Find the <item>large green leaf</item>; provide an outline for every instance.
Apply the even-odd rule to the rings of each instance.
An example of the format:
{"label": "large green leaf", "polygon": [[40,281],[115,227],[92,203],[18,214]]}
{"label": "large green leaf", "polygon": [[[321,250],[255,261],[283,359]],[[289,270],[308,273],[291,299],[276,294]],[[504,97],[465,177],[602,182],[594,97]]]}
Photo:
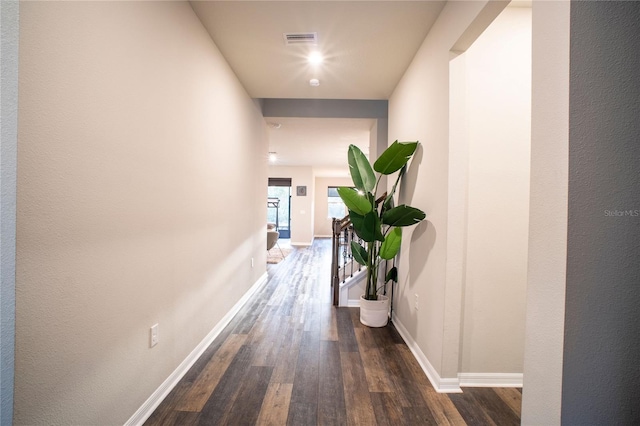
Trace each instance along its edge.
{"label": "large green leaf", "polygon": [[374,241],[384,241],[384,237],[381,231],[381,226],[380,221],[374,209],[365,215],[361,215],[354,211],[350,211],[350,217],[356,234],[365,241],[370,243]]}
{"label": "large green leaf", "polygon": [[389,260],[394,258],[397,254],[400,248],[402,237],[402,228],[394,228],[387,235],[384,241],[381,245],[379,253],[379,256],[383,259]]}
{"label": "large green leaf", "polygon": [[400,227],[413,225],[423,220],[426,216],[424,212],[419,209],[405,205],[400,205],[389,210],[384,213],[382,218],[382,222],[387,225]]}
{"label": "large green leaf", "polygon": [[350,173],[354,184],[356,188],[364,192],[372,192],[376,183],[376,177],[367,157],[364,154],[357,146],[353,144],[349,146],[348,153],[348,162],[350,169]]}
{"label": "large green leaf", "polygon": [[396,141],[384,151],[375,162],[373,167],[375,171],[385,175],[393,173],[401,169],[408,161],[414,153],[418,145],[418,142],[400,142]]}
{"label": "large green leaf", "polygon": [[347,187],[338,187],[337,191],[339,195],[347,207],[348,209],[361,215],[364,215],[372,211],[373,206],[369,200],[369,197],[365,194],[363,194],[357,190]]}
{"label": "large green leaf", "polygon": [[361,265],[367,265],[367,260],[366,260],[368,257],[366,249],[360,245],[360,244],[355,241],[351,241],[351,249],[354,259]]}

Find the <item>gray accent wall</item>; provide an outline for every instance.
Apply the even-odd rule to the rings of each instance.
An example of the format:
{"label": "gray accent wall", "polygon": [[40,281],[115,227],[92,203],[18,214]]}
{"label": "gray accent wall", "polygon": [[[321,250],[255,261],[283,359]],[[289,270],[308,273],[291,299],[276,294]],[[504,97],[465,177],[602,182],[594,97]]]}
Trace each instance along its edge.
{"label": "gray accent wall", "polygon": [[384,100],[350,100],[328,99],[265,99],[261,101],[263,104],[263,115],[266,117],[294,117],[317,118],[388,118],[388,101]]}
{"label": "gray accent wall", "polygon": [[15,251],[16,219],[16,171],[17,125],[18,67],[18,2],[1,0],[0,5],[0,52],[1,64],[0,75],[1,87],[0,126],[1,140],[0,156],[1,168],[0,187],[1,191],[0,208],[0,321],[1,325],[0,334],[0,425],[12,425],[13,411],[14,363],[15,343]]}
{"label": "gray accent wall", "polygon": [[571,5],[569,174],[569,210],[566,305],[562,406],[562,423],[567,425],[606,424],[630,425],[640,422],[640,258],[640,2],[611,1],[607,2],[588,2],[574,1]]}

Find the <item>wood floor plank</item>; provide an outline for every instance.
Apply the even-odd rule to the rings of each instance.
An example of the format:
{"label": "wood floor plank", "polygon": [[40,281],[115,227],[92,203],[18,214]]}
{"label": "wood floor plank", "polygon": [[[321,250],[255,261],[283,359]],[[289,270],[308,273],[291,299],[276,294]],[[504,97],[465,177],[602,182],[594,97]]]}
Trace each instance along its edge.
{"label": "wood floor plank", "polygon": [[176,410],[181,411],[193,411],[200,412],[207,401],[234,358],[246,340],[246,335],[233,334],[229,336],[222,346],[212,357],[201,373],[193,383],[190,390],[186,393],[177,405]]}
{"label": "wood floor plank", "polygon": [[341,360],[347,418],[347,425],[375,425],[377,424],[371,399],[367,384],[363,366],[358,352],[341,352]]}
{"label": "wood floor plank", "polygon": [[189,381],[181,380],[150,416],[143,425],[150,426],[171,424],[174,420],[175,416],[175,409],[179,401],[181,401],[184,396],[192,387],[192,383]]}
{"label": "wood floor plank", "polygon": [[464,419],[456,407],[447,394],[437,393],[432,386],[425,387],[420,385],[420,389],[425,400],[432,414],[438,425],[447,426],[464,426],[466,423]]}
{"label": "wood floor plank", "polygon": [[348,308],[349,310],[350,315],[352,324],[351,324],[354,329],[354,330],[358,328],[365,327],[360,321],[360,310],[357,308]]}
{"label": "wood floor plank", "polygon": [[234,332],[238,334],[247,334],[251,331],[260,315],[261,315],[266,306],[266,300],[261,298],[253,301],[250,305],[246,312],[243,316],[244,320],[240,322]]}
{"label": "wood floor plank", "polygon": [[297,328],[295,324],[290,322],[285,333],[286,338],[283,339],[276,359],[275,368],[271,382],[274,383],[288,383],[293,384],[299,356],[300,346],[302,341],[303,331]]}
{"label": "wood floor plank", "polygon": [[176,417],[174,425],[177,426],[194,426],[198,425],[199,420],[200,416],[200,413],[192,412],[186,412],[178,411]]}
{"label": "wood floor plank", "polygon": [[307,306],[306,319],[304,325],[304,332],[314,332],[320,335],[321,329],[320,302],[316,297],[311,297],[307,302]]}
{"label": "wood floor plank", "polygon": [[293,304],[291,311],[291,318],[293,323],[304,328],[304,323],[306,308],[306,303],[308,299],[308,295],[304,293],[304,284],[297,285],[298,290],[298,294]]}
{"label": "wood floor plank", "polygon": [[331,303],[323,303],[321,309],[321,340],[338,341],[337,319],[335,313],[335,309]]}
{"label": "wood floor plank", "polygon": [[155,412],[145,421],[144,426],[164,426],[175,425],[177,422],[177,416],[179,412],[174,410],[172,406],[170,406],[169,410],[162,412],[161,416]]}
{"label": "wood floor plank", "polygon": [[425,405],[423,398],[414,375],[410,373],[408,368],[402,357],[402,353],[397,344],[386,346],[379,348],[389,373],[393,387],[393,391],[402,407],[409,407]]}
{"label": "wood floor plank", "polygon": [[271,309],[271,313],[259,321],[264,322],[266,326],[260,325],[261,330],[257,331],[253,336],[252,342],[255,347],[254,358],[252,362],[252,366],[264,366],[275,367],[277,360],[277,356],[280,351],[282,343],[286,336],[286,331],[289,327],[289,318],[278,315],[276,310]]}
{"label": "wood floor plank", "polygon": [[428,407],[424,406],[418,406],[414,407],[402,407],[403,417],[402,424],[409,426],[416,425],[425,425],[436,426],[437,424],[436,420],[433,417]]}
{"label": "wood floor plank", "polygon": [[201,373],[215,353],[216,353],[232,333],[233,327],[231,326],[227,326],[202,354],[185,375],[182,380],[189,382],[194,382]]}
{"label": "wood floor plank", "polygon": [[298,299],[298,295],[299,289],[301,284],[299,280],[292,281],[290,276],[283,277],[281,285],[287,292],[279,304],[278,314],[282,316],[292,317],[294,307]]}
{"label": "wood floor plank", "polygon": [[379,349],[375,344],[371,329],[367,327],[355,328],[355,334],[364,368],[369,390],[371,392],[393,392],[393,383],[388,374],[387,363],[383,358]]}
{"label": "wood floor plank", "polygon": [[272,328],[272,322],[274,314],[274,307],[266,304],[258,317],[257,317],[253,327],[251,329],[247,334],[247,339],[246,344],[255,346],[264,340],[266,336]]}
{"label": "wood floor plank", "polygon": [[242,345],[233,360],[227,369],[202,409],[199,421],[199,425],[219,425],[221,421],[233,405],[238,392],[248,373],[253,355],[251,346]]}
{"label": "wood floor plank", "polygon": [[395,346],[405,362],[408,372],[415,378],[416,383],[426,405],[430,410],[438,425],[466,425],[465,421],[447,394],[444,394],[436,392],[408,347],[402,344]]}
{"label": "wood floor plank", "polygon": [[278,361],[278,357],[281,352],[283,341],[290,337],[281,331],[287,329],[287,324],[279,324],[279,327],[274,328],[275,333],[271,334],[267,340],[261,344],[254,358],[253,366],[266,366],[275,367]]}
{"label": "wood floor plank", "polygon": [[319,391],[319,364],[320,360],[319,355],[319,334],[312,332],[303,332],[295,374],[290,407],[290,417],[295,418],[303,424],[310,424],[317,422],[317,411]]}
{"label": "wood floor plank", "polygon": [[497,424],[503,426],[520,424],[520,419],[496,393],[492,388],[479,387],[477,388],[464,388],[463,392],[473,395],[473,396],[480,406],[491,419]]}
{"label": "wood floor plank", "polygon": [[397,352],[404,362],[404,366],[406,367],[406,371],[409,375],[413,377],[414,381],[418,384],[423,385],[428,387],[432,387],[431,383],[425,373],[422,369],[411,351],[406,344],[398,344],[394,346],[395,351]]}
{"label": "wood floor plank", "polygon": [[358,346],[354,330],[351,319],[351,314],[349,308],[335,308],[339,342],[341,352],[358,352]]}
{"label": "wood floor plank", "polygon": [[259,416],[269,383],[273,368],[271,367],[260,367],[252,366],[248,370],[239,389],[233,405],[223,418],[221,424],[230,425],[251,425],[255,424]]}
{"label": "wood floor plank", "polygon": [[344,394],[344,388],[342,374],[342,367],[339,346],[338,342],[332,341],[320,341],[320,348],[319,378],[318,397],[318,424],[330,426],[333,425],[343,425],[347,423],[347,417]]}
{"label": "wood floor plank", "polygon": [[376,419],[378,426],[394,426],[402,424],[403,420],[403,414],[402,407],[398,400],[395,398],[393,393],[373,392],[370,395],[375,414]]}
{"label": "wood floor plank", "polygon": [[521,405],[522,395],[518,388],[492,388],[496,393],[514,412],[519,418],[521,415]]}
{"label": "wood floor plank", "polygon": [[259,426],[280,426],[286,424],[289,411],[293,384],[288,383],[270,383],[267,389],[256,424]]}
{"label": "wood floor plank", "polygon": [[312,426],[317,425],[317,404],[311,404],[299,402],[291,402],[287,419],[287,426]]}
{"label": "wood floor plank", "polygon": [[359,349],[360,353],[361,352],[371,349],[378,349],[379,347],[376,342],[374,337],[375,333],[380,330],[378,328],[362,327],[354,328],[354,332]]}
{"label": "wood floor plank", "polygon": [[376,346],[381,348],[384,347],[393,346],[399,344],[406,344],[404,342],[395,328],[392,322],[389,322],[386,327],[376,328],[373,334],[376,344]]}
{"label": "wood floor plank", "polygon": [[467,392],[462,392],[464,393],[449,394],[449,398],[450,398],[465,421],[469,425],[486,426],[496,426],[496,424],[479,404],[471,393]]}

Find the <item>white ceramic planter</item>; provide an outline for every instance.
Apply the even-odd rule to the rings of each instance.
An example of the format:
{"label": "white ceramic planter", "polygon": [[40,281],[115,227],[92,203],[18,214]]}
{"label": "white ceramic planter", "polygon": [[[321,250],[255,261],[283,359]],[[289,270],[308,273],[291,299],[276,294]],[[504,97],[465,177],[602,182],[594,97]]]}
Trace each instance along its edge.
{"label": "white ceramic planter", "polygon": [[378,300],[368,300],[361,296],[360,301],[360,320],[362,324],[371,327],[383,327],[387,325],[389,314],[389,298],[386,296],[378,295]]}

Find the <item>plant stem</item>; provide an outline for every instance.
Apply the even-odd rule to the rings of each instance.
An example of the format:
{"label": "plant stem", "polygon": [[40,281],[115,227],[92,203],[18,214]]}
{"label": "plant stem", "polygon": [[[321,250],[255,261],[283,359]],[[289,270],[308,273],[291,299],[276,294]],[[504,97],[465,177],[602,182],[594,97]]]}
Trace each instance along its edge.
{"label": "plant stem", "polygon": [[365,294],[367,300],[375,300],[375,288],[373,280],[373,275],[375,268],[373,264],[374,262],[374,253],[375,241],[373,241],[368,244],[368,263],[369,267],[367,271],[367,281]]}

